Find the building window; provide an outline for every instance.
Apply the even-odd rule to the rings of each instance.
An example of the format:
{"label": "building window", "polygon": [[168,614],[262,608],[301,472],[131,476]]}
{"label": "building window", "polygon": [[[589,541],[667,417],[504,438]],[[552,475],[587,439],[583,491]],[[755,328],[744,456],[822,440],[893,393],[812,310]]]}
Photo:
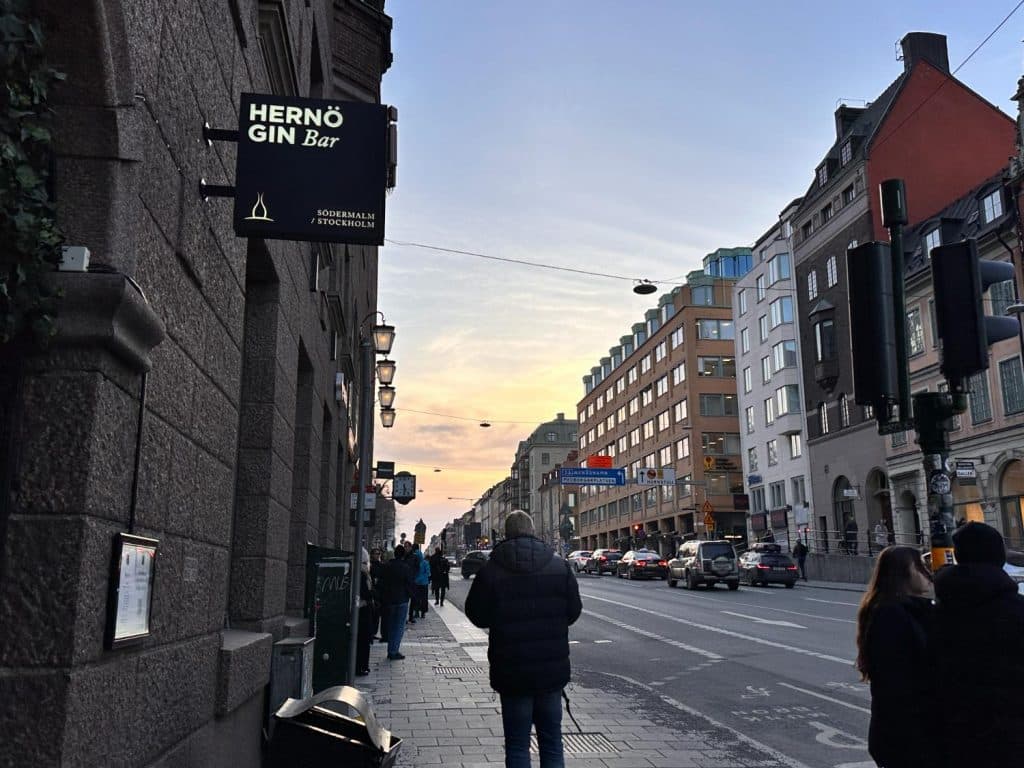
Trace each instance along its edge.
{"label": "building window", "polygon": [[749,353],[750,349],[749,328],[743,328],[741,331],[741,351],[743,355]]}
{"label": "building window", "polygon": [[1024,373],[1022,369],[1020,356],[999,362],[999,367],[1004,413],[1010,415],[1024,411]]}
{"label": "building window", "polygon": [[654,397],[653,395],[653,391],[651,386],[647,386],[641,391],[640,395],[641,407],[645,407],[650,405],[653,401]]}
{"label": "building window", "polygon": [[665,467],[672,465],[672,450],[671,446],[667,446],[660,449],[658,453],[659,459],[659,467]]}
{"label": "building window", "polygon": [[982,204],[983,214],[985,223],[990,223],[1003,214],[1003,208],[1000,190],[996,190],[984,198],[983,197]]}
{"label": "building window", "polygon": [[743,379],[744,393],[748,393],[752,391],[752,379],[751,370],[749,366],[748,366],[743,369]]}
{"label": "building window", "polygon": [[772,285],[781,280],[790,279],[790,259],[788,253],[779,253],[768,262],[768,284]]}
{"label": "building window", "polygon": [[738,299],[739,313],[741,316],[746,313],[747,309],[747,297],[746,290],[745,289],[738,291]]}
{"label": "building window", "polygon": [[[667,394],[669,389],[668,376],[666,375],[659,378],[656,382],[656,396],[660,397]],[[733,368],[733,377],[735,377],[735,371]]]}
{"label": "building window", "polygon": [[711,286],[700,286],[691,288],[691,303],[694,305],[700,305],[709,306],[714,304],[713,289]]}
{"label": "building window", "polygon": [[624,435],[619,437],[617,443],[618,453],[625,453],[628,448],[628,435]]}
{"label": "building window", "polygon": [[802,439],[801,434],[795,433],[788,435],[790,458],[793,459],[799,458],[802,454]]}
{"label": "building window", "polygon": [[792,413],[800,413],[800,404],[799,387],[795,384],[791,385],[785,385],[777,389],[775,393],[776,403],[776,413],[780,416]]}
{"label": "building window", "polygon": [[671,342],[671,349],[675,349],[684,344],[684,328],[681,326],[672,332],[670,340]]}
{"label": "building window", "polygon": [[972,424],[976,425],[991,420],[992,416],[991,405],[987,376],[987,372],[983,371],[969,378],[968,390]]}
{"label": "building window", "polygon": [[658,414],[657,421],[657,427],[659,432],[663,432],[669,429],[671,425],[670,411],[667,408],[666,410]]}
{"label": "building window", "polygon": [[853,200],[855,196],[855,190],[854,185],[851,184],[845,188],[842,192],[842,202],[844,206],[850,204]]}
{"label": "building window", "polygon": [[797,363],[796,340],[786,340],[778,343],[772,346],[773,367],[774,373],[789,367],[796,367]]}
{"label": "building window", "polygon": [[868,421],[874,419],[874,411],[873,406],[867,405],[863,406],[862,413],[862,421]]}
{"label": "building window", "polygon": [[776,439],[768,440],[766,445],[767,451],[767,462],[769,466],[774,466],[778,464],[778,458],[777,441]]}
{"label": "building window", "polygon": [[638,379],[638,370],[636,364],[629,369],[627,375],[627,379],[629,384],[637,383],[636,382]]}
{"label": "building window", "polygon": [[714,377],[735,378],[735,358],[731,356],[727,357],[718,356],[712,357],[702,356],[698,358],[698,375],[705,377]]}
{"label": "building window", "polygon": [[759,338],[762,343],[766,341],[769,333],[768,318],[765,314],[759,317]]}
{"label": "building window", "polygon": [[793,305],[791,297],[787,296],[774,300],[770,305],[771,327],[773,329],[784,323],[793,323]]}
{"label": "building window", "polygon": [[676,457],[678,461],[689,457],[690,453],[689,442],[689,437],[685,437],[676,441]]}
{"label": "building window", "polygon": [[557,434],[554,432],[546,432],[546,438],[547,442],[557,442]]}
{"label": "building window", "polygon": [[836,285],[838,281],[837,260],[836,256],[834,255],[829,257],[826,263],[827,281],[827,287],[831,288]]}
{"label": "building window", "polygon": [[757,513],[764,512],[766,508],[765,505],[765,491],[763,487],[751,489],[751,511]]}
{"label": "building window", "polygon": [[802,475],[791,479],[793,494],[792,501],[794,505],[801,505],[806,504],[807,497],[806,496],[805,479]]}
{"label": "building window", "polygon": [[747,434],[752,434],[755,430],[755,425],[754,406],[748,406],[745,410],[745,416],[746,430]]}
{"label": "building window", "polygon": [[735,433],[724,433],[715,432],[711,433],[702,433],[702,448],[705,455],[738,455],[741,451],[741,443],[739,434]]}
{"label": "building window", "polygon": [[637,447],[640,443],[640,428],[636,428],[631,431],[629,436],[630,442],[630,447],[633,448]]}
{"label": "building window", "polygon": [[991,303],[991,314],[997,316],[1003,316],[1007,314],[1007,308],[1015,303],[1014,281],[1012,279],[993,284],[990,289]]}
{"label": "building window", "polygon": [[733,394],[700,394],[700,412],[702,416],[712,417],[719,416],[734,416],[738,415],[737,396]]}
{"label": "building window", "polygon": [[829,431],[829,424],[827,403],[821,402],[823,403],[819,403],[819,425],[821,434],[827,434]]}
{"label": "building window", "polygon": [[813,300],[817,297],[818,293],[817,277],[816,270],[812,269],[807,276],[807,292],[809,301]]}
{"label": "building window", "polygon": [[688,411],[687,400],[684,399],[676,403],[673,407],[673,414],[676,423],[684,423],[688,418]]}
{"label": "building window", "polygon": [[678,385],[686,381],[686,376],[685,363],[681,363],[672,370],[672,381],[673,385]]}
{"label": "building window", "polygon": [[813,221],[806,221],[801,227],[801,234],[803,241],[809,238],[813,232]]}
{"label": "building window", "polygon": [[655,348],[654,354],[655,362],[659,362],[665,358],[667,354],[667,345],[665,341],[661,341]]}
{"label": "building window", "polygon": [[747,450],[748,468],[748,473],[758,473],[758,466],[757,451],[756,447],[752,447]]}
{"label": "building window", "polygon": [[838,401],[840,417],[840,428],[847,428],[850,424],[850,413],[847,395],[843,394],[839,396]]}
{"label": "building window", "polygon": [[784,480],[769,484],[769,496],[771,503],[771,509],[779,509],[785,507],[787,503],[786,498],[786,485]]}
{"label": "building window", "polygon": [[734,326],[733,321],[729,320],[705,319],[697,319],[697,338],[703,340],[734,340]]}
{"label": "building window", "polygon": [[836,349],[834,325],[834,321],[830,319],[825,319],[815,324],[814,329],[815,332],[816,362],[822,362],[835,359],[836,355]]}
{"label": "building window", "polygon": [[629,400],[628,407],[629,415],[635,415],[639,410],[640,405],[639,402],[639,397],[634,397]]}
{"label": "building window", "polygon": [[762,383],[768,383],[771,378],[772,367],[771,362],[771,357],[766,356],[761,359],[762,377]]}
{"label": "building window", "polygon": [[852,148],[851,141],[848,140],[842,145],[840,157],[841,165],[845,166],[852,160]]}
{"label": "building window", "polygon": [[550,453],[541,453],[541,465],[550,465]]}
{"label": "building window", "polygon": [[766,295],[766,286],[765,277],[763,274],[756,277],[756,297],[758,302],[763,301]]}
{"label": "building window", "polygon": [[900,431],[891,434],[891,447],[898,448],[907,445],[907,435],[906,431]]}
{"label": "building window", "polygon": [[643,357],[640,362],[640,371],[641,375],[647,374],[651,369],[652,365],[651,356],[648,354]]}
{"label": "building window", "polygon": [[763,400],[763,406],[766,426],[771,426],[774,422],[774,397]]}
{"label": "building window", "polygon": [[821,209],[820,212],[821,220],[823,224],[830,220],[833,215],[833,206],[831,202],[830,202]]}
{"label": "building window", "polygon": [[924,331],[919,307],[907,312],[907,335],[909,351],[910,356],[915,356],[921,354],[925,351],[924,336]]}
{"label": "building window", "polygon": [[817,168],[817,179],[819,187],[823,187],[827,184],[828,178],[828,173],[827,164],[823,164]]}
{"label": "building window", "polygon": [[648,440],[653,439],[655,434],[655,423],[653,418],[643,423],[642,429],[643,439]]}
{"label": "building window", "polygon": [[924,252],[925,258],[930,257],[931,250],[935,247],[941,245],[941,236],[939,228],[935,228],[926,234],[925,239]]}

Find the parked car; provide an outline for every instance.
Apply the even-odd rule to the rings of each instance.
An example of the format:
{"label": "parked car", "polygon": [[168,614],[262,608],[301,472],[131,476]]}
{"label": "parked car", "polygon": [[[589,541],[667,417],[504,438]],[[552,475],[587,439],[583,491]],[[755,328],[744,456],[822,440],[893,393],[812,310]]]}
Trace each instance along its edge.
{"label": "parked car", "polygon": [[640,578],[660,578],[664,579],[668,577],[667,561],[656,552],[648,551],[629,551],[618,560],[615,573],[620,579],[624,576],[630,580]]}
{"label": "parked car", "polygon": [[575,572],[579,573],[585,565],[587,560],[591,557],[592,552],[584,550],[579,550],[577,551],[570,552],[566,559],[574,568]]}
{"label": "parked car", "polygon": [[668,562],[668,585],[674,588],[681,579],[690,590],[702,584],[710,587],[718,583],[726,583],[731,591],[739,588],[739,572],[735,550],[730,542],[725,540],[704,541],[700,540],[685,541],[680,547],[677,556]]}
{"label": "parked car", "polygon": [[445,558],[449,563],[452,569],[458,566],[458,564],[456,556],[450,554],[445,556]]}
{"label": "parked car", "polygon": [[614,549],[598,549],[593,551],[591,556],[584,565],[584,572],[601,576],[605,573],[615,573],[615,569],[617,562],[621,559],[622,555],[621,551]]}
{"label": "parked car", "polygon": [[[1019,594],[1024,596],[1024,552],[1013,550],[1006,550],[1006,562],[1002,569],[1016,582]],[[927,551],[922,554],[922,560],[930,570],[931,567],[931,552]]]}
{"label": "parked car", "polygon": [[464,579],[467,579],[479,572],[479,571],[490,557],[490,550],[478,550],[468,552],[463,558],[461,566],[461,572]]}
{"label": "parked car", "polygon": [[759,544],[743,554],[738,560],[741,579],[752,585],[759,585],[766,586],[772,583],[782,583],[788,588],[793,588],[799,576],[798,566],[789,556],[782,552],[781,546],[777,544]]}

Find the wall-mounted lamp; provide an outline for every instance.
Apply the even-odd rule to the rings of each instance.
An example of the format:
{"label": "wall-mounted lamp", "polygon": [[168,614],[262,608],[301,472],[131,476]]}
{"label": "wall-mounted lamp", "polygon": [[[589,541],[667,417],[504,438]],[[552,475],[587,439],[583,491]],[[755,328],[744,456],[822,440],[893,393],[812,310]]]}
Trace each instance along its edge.
{"label": "wall-mounted lamp", "polygon": [[381,408],[380,413],[381,424],[385,428],[391,428],[394,424],[396,416],[396,411],[392,408]]}
{"label": "wall-mounted lamp", "polygon": [[385,359],[378,362],[376,366],[377,378],[381,385],[391,385],[394,379],[396,368],[395,362],[387,359]]}
{"label": "wall-mounted lamp", "polygon": [[381,407],[389,409],[393,408],[396,392],[395,387],[388,385],[380,387],[378,391],[378,400]]}

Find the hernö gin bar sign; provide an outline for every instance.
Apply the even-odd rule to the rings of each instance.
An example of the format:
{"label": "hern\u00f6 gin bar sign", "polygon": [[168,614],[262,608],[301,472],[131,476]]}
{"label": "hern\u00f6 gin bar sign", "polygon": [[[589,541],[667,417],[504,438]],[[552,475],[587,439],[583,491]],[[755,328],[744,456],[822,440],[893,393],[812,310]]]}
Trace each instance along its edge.
{"label": "hern\u00f6 gin bar sign", "polygon": [[384,105],[246,93],[241,95],[239,132],[206,130],[207,139],[236,139],[238,143],[235,189],[204,186],[204,194],[234,194],[234,229],[238,236],[370,245],[383,245],[384,234],[385,192],[393,172],[394,126],[390,124],[395,112]]}

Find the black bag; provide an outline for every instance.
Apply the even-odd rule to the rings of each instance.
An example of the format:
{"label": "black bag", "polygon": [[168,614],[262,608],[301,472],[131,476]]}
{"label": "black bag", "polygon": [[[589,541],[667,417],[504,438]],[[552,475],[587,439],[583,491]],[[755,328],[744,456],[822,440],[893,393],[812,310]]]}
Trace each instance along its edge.
{"label": "black bag", "polygon": [[[319,768],[334,764],[343,765],[347,768],[393,768],[403,741],[380,726],[364,696],[357,689],[347,686],[336,686],[306,699],[288,699],[275,714],[273,720],[273,735],[269,743],[267,768]],[[360,719],[343,714],[338,709],[349,709],[356,711]]]}

